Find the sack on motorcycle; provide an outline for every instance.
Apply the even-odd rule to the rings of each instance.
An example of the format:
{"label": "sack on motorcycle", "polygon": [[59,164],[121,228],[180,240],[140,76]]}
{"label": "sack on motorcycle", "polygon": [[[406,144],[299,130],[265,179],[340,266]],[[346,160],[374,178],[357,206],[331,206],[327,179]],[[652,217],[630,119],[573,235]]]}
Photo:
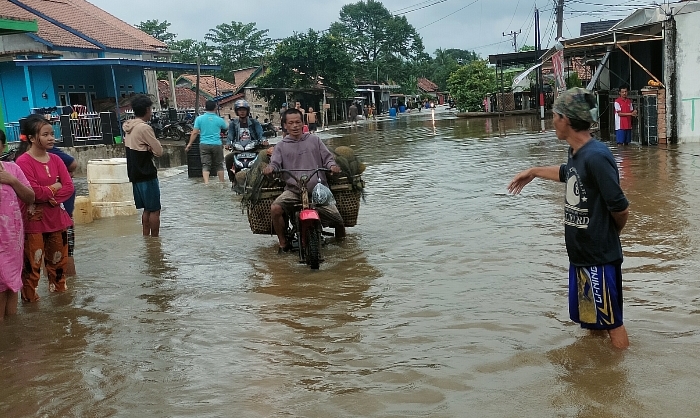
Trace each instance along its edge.
{"label": "sack on motorcycle", "polygon": [[336,201],[330,189],[326,186],[319,182],[314,188],[312,192],[312,202],[316,205],[320,206],[331,205],[335,205]]}

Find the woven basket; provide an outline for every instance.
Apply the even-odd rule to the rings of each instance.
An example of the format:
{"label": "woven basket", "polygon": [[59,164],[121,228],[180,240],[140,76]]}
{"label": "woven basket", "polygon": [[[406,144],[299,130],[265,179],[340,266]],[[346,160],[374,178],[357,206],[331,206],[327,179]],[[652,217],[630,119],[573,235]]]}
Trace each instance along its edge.
{"label": "woven basket", "polygon": [[[260,198],[255,204],[250,204],[247,209],[248,220],[251,231],[255,234],[261,234],[270,235],[274,233],[271,220],[270,207],[272,203],[282,192],[284,188],[271,188],[269,189],[263,189]],[[339,184],[332,184],[330,187],[336,201],[336,205],[344,222],[344,227],[352,227],[356,225],[359,212],[361,193],[353,190],[350,184],[347,181]]]}

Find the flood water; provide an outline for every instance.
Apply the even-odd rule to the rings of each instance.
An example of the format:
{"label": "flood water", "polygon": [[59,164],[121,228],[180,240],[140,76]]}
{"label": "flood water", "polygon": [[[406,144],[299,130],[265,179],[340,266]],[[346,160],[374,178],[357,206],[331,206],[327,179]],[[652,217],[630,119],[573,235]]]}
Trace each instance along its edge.
{"label": "flood water", "polygon": [[539,121],[526,117],[462,120],[440,112],[434,122],[424,114],[334,131],[328,145],[350,145],[366,164],[367,195],[357,223],[343,243],[328,242],[320,271],[311,271],[290,254],[276,255],[276,238],[251,234],[237,197],[224,187],[204,186],[184,173],[161,179],[163,207],[160,239],[142,238],[139,216],[105,219],[77,227],[76,263],[79,276],[69,281],[69,293],[49,294],[43,278],[39,304],[20,306],[19,314],[0,324],[0,417],[696,417],[700,408],[697,384],[700,374],[700,258],[698,252],[700,241],[700,146],[613,148],[621,169],[623,187],[631,203],[629,222],[623,233],[625,320],[632,346],[625,353],[612,350],[607,339],[589,335],[567,319],[567,263],[563,234],[564,185],[536,179],[518,196],[506,195],[506,185],[517,171],[532,166],[565,162],[567,147],[550,132],[539,133]]}

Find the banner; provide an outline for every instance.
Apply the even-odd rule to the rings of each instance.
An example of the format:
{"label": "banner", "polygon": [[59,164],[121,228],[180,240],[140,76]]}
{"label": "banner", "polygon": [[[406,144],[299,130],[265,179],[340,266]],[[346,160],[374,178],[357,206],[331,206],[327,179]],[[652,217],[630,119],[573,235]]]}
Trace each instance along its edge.
{"label": "banner", "polygon": [[564,54],[563,50],[558,50],[552,57],[553,69],[555,77],[555,83],[557,92],[562,92],[566,90],[566,83],[564,75]]}

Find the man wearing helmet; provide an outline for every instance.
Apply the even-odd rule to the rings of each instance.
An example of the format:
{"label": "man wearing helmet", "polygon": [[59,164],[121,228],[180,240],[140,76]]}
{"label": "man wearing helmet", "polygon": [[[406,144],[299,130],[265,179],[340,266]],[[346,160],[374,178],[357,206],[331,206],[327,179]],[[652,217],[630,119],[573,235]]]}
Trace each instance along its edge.
{"label": "man wearing helmet", "polygon": [[[235,142],[243,140],[251,140],[256,143],[265,145],[266,141],[263,136],[263,130],[261,125],[257,120],[250,116],[250,106],[246,100],[241,99],[234,102],[234,110],[237,117],[231,120],[228,130],[227,145],[229,147]],[[232,171],[234,162],[234,153],[229,153],[225,158],[225,162],[228,175],[231,182],[235,182],[235,173]]]}

